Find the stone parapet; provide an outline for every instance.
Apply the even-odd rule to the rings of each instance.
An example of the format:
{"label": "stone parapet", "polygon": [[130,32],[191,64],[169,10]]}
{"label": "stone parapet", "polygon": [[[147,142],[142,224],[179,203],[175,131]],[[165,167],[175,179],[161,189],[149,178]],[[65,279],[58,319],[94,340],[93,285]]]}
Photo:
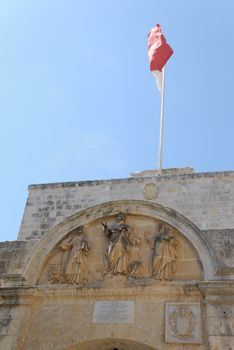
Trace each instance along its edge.
{"label": "stone parapet", "polygon": [[186,217],[196,225],[199,229],[208,230],[230,229],[234,228],[234,172],[200,173],[178,173],[163,174],[155,176],[139,177],[133,177],[126,179],[103,180],[97,181],[66,182],[62,183],[33,185],[29,186],[29,193],[20,230],[18,240],[40,239],[50,229],[65,219],[78,212],[102,203],[121,200],[147,200],[175,210]]}

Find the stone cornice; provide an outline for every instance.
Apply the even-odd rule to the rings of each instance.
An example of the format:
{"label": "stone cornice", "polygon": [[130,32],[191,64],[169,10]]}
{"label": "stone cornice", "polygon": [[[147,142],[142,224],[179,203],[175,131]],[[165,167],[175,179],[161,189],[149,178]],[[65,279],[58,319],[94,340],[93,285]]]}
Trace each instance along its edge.
{"label": "stone cornice", "polygon": [[88,288],[82,288],[77,286],[65,285],[50,285],[30,286],[8,287],[0,287],[0,304],[27,304],[31,299],[46,300],[52,300],[54,301],[61,298],[72,299],[76,298],[79,299],[90,298],[102,300],[110,300],[118,298],[120,300],[133,299],[136,297],[150,300],[150,297],[156,297],[160,298],[162,297],[169,300],[175,300],[179,301],[184,300],[187,298],[185,291],[187,286],[193,286],[194,290],[193,296],[199,299],[201,295],[196,283],[192,284],[191,283],[187,284],[182,282],[162,282],[158,281],[153,285],[145,287],[139,286],[115,288],[108,288],[103,286]]}
{"label": "stone cornice", "polygon": [[221,172],[214,172],[194,173],[176,174],[178,173],[172,174],[160,174],[152,176],[146,177],[147,176],[139,177],[134,177],[118,179],[98,180],[79,181],[69,182],[48,183],[46,184],[33,184],[28,186],[28,190],[34,190],[52,188],[57,188],[55,189],[62,188],[80,187],[89,186],[103,186],[112,184],[118,184],[142,182],[151,180],[155,180],[160,181],[173,179],[172,180],[178,179],[181,180],[186,179],[209,178],[218,178],[223,177],[228,178],[226,177],[234,178],[234,171],[223,171]]}
{"label": "stone cornice", "polygon": [[169,300],[178,301],[195,300],[199,300],[203,296],[207,302],[229,302],[234,300],[234,281],[220,281],[187,283],[179,282],[158,282],[150,286],[137,286],[117,288],[108,288],[100,285],[89,288],[84,288],[76,286],[60,285],[21,286],[3,287],[0,288],[0,305],[9,305],[30,304],[32,299],[40,301],[46,300],[55,301],[61,298],[72,299],[89,299],[110,300],[118,298],[120,300],[125,300],[139,298],[150,300],[151,297],[161,298]]}
{"label": "stone cornice", "polygon": [[224,280],[226,281],[219,281],[205,282],[201,282],[197,283],[198,289],[208,302],[222,302],[220,303],[227,302],[233,302],[234,300],[234,280],[232,281],[228,281]]}

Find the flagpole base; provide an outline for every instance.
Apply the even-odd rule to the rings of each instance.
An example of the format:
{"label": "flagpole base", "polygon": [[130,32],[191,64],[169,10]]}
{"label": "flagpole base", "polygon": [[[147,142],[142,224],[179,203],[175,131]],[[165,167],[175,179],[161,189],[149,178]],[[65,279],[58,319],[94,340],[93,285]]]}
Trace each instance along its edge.
{"label": "flagpole base", "polygon": [[178,174],[176,175],[185,174],[190,174],[194,173],[194,169],[190,167],[187,167],[183,168],[168,168],[157,170],[146,170],[139,172],[133,172],[128,175],[131,177],[150,177],[164,175],[173,175]]}

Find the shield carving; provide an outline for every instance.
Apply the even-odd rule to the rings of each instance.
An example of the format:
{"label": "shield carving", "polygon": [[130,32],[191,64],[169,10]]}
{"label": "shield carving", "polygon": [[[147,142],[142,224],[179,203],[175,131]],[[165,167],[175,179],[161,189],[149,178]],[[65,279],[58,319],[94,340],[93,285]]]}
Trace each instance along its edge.
{"label": "shield carving", "polygon": [[169,323],[175,337],[182,339],[193,338],[196,325],[196,318],[192,311],[186,306],[182,305],[183,306],[180,306],[171,313],[169,315]]}

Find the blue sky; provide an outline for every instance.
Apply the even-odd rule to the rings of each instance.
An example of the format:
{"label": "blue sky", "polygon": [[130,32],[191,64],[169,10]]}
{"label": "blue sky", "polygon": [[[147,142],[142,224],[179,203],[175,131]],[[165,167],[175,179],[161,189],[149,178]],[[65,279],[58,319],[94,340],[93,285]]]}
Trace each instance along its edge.
{"label": "blue sky", "polygon": [[1,0],[0,6],[0,94],[1,136],[0,140],[1,160],[1,218],[0,241],[16,239],[27,196],[28,184],[126,177],[131,172],[157,168],[159,129],[160,97],[148,67],[147,46],[147,33],[156,23],[160,23],[168,42],[174,50],[174,54],[169,61],[166,68],[165,119],[163,168],[193,166],[196,172],[234,170],[234,118],[233,114],[234,104],[233,84],[234,78],[234,0],[200,0],[49,0]]}

